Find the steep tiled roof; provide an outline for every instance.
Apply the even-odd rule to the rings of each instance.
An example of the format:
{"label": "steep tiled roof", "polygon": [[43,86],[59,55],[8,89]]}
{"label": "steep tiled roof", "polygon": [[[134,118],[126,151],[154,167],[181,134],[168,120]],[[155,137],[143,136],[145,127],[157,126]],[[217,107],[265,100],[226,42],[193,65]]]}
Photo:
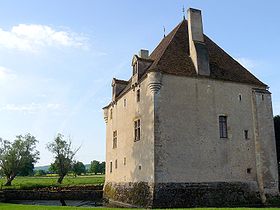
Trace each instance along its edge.
{"label": "steep tiled roof", "polygon": [[[161,41],[151,54],[148,59],[142,59],[153,63],[147,68],[146,72],[153,71],[159,71],[163,73],[181,76],[194,77],[206,77],[197,75],[195,68],[189,53],[188,23],[187,20],[184,20],[179,24],[165,37]],[[264,87],[268,86],[259,80],[245,68],[234,59],[216,44],[209,38],[205,34],[204,36],[205,43],[209,54],[210,74],[210,78],[214,79],[243,83]],[[120,97],[130,89],[131,83],[131,79],[127,81],[118,80],[116,81],[127,85],[119,95],[118,97]],[[136,57],[140,60],[142,58]]]}
{"label": "steep tiled roof", "polygon": [[[196,72],[195,68],[191,59],[189,55],[189,51],[188,28],[187,20],[183,20],[181,23],[164,38],[151,54],[150,58],[154,60],[148,71],[160,71],[164,73],[176,75],[180,76],[199,77]],[[208,49],[210,66],[210,78],[250,84],[261,86],[267,86],[259,80],[246,69],[223,50],[210,39],[206,36],[204,36],[207,49]]]}

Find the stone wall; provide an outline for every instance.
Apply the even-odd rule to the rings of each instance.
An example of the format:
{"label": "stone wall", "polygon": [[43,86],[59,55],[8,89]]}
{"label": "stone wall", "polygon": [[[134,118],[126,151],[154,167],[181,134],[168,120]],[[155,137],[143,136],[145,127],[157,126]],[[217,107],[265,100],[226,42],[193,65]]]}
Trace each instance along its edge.
{"label": "stone wall", "polygon": [[253,206],[261,204],[261,201],[258,194],[251,189],[250,184],[246,183],[241,183],[237,182],[233,183],[219,182],[215,182],[211,183],[158,183],[155,185],[153,207],[156,208],[168,208],[191,207],[216,207],[239,206]]}
{"label": "stone wall", "polygon": [[262,204],[258,193],[251,189],[250,183],[233,182],[231,183],[222,182],[202,183],[160,183],[154,184],[143,182],[136,183],[107,183],[104,188],[104,198],[109,206],[135,207],[158,208],[200,207],[198,206],[205,207],[240,206],[254,206]]}
{"label": "stone wall", "polygon": [[117,183],[113,183],[111,182],[106,184],[104,187],[104,200],[110,205],[116,206],[131,207],[152,207],[153,195],[153,185],[149,183],[145,182],[141,182]]}
{"label": "stone wall", "polygon": [[[162,81],[162,87],[157,97],[157,102],[155,112],[156,118],[155,143],[155,183],[177,183],[223,182],[250,182],[255,189],[258,190],[255,146],[255,128],[252,101],[252,90],[253,86],[245,84],[241,84],[218,80],[213,80],[206,78],[189,78],[163,74]],[[270,181],[277,182],[277,167],[275,167],[275,146],[272,139],[273,129],[270,121],[259,130],[262,140],[268,144],[263,148],[270,148],[264,151],[268,155],[263,155],[262,161],[267,164],[272,175]],[[219,116],[227,116],[227,127],[228,134],[227,138],[220,138],[219,127]],[[267,98],[267,102],[263,106],[268,107],[263,110],[270,110],[270,105],[271,99]],[[272,120],[272,115],[270,111],[264,119],[268,119]],[[245,138],[244,131],[248,131],[248,138]]]}

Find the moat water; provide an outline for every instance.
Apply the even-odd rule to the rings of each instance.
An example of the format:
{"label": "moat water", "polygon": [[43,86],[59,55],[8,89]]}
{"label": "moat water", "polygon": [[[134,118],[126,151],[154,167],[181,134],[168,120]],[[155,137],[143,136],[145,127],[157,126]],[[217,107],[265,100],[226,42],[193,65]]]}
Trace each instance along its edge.
{"label": "moat water", "polygon": [[39,205],[56,206],[63,206],[64,203],[67,206],[84,207],[101,208],[103,207],[102,203],[98,203],[93,201],[89,201],[73,200],[66,200],[63,202],[64,201],[54,200],[13,200],[8,202],[9,203],[16,204],[31,205]]}

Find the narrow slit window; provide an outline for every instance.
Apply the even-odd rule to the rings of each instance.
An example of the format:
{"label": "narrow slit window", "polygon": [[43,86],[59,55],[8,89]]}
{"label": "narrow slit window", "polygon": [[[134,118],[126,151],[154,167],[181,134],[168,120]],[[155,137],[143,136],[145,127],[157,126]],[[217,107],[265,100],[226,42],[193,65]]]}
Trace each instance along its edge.
{"label": "narrow slit window", "polygon": [[242,99],[242,95],[240,93],[239,95],[239,101],[243,100]]}
{"label": "narrow slit window", "polygon": [[249,139],[249,131],[248,130],[244,130],[244,137],[246,140]]}
{"label": "narrow slit window", "polygon": [[124,165],[126,165],[126,157],[124,157]]}
{"label": "narrow slit window", "polygon": [[112,162],[110,162],[110,173],[112,173]]}
{"label": "narrow slit window", "polygon": [[137,99],[137,102],[141,101],[140,100],[140,90],[139,88],[136,92],[137,96],[136,95]]}
{"label": "narrow slit window", "polygon": [[134,141],[139,141],[140,139],[141,132],[140,134],[141,130],[140,119],[139,119],[135,121],[134,122]]}
{"label": "narrow slit window", "polygon": [[117,131],[113,131],[113,149],[116,148],[117,148]]}
{"label": "narrow slit window", "polygon": [[110,119],[114,118],[113,117],[113,111],[114,110],[110,109]]}
{"label": "narrow slit window", "polygon": [[115,168],[116,170],[118,166],[117,159],[115,161]]}
{"label": "narrow slit window", "polygon": [[124,107],[128,106],[127,105],[127,99],[124,99]]}
{"label": "narrow slit window", "polygon": [[227,116],[219,116],[219,124],[220,138],[228,138],[228,134],[227,123]]}

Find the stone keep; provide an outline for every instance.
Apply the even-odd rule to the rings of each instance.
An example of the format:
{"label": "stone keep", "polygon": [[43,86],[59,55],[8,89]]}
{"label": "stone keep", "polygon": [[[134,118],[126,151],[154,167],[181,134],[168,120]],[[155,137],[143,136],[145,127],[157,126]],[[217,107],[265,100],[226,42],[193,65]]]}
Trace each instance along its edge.
{"label": "stone keep", "polygon": [[217,45],[203,33],[201,11],[190,8],[188,12],[188,20],[184,20],[175,27],[159,44],[149,56],[148,50],[141,50],[138,55],[134,55],[132,61],[132,76],[128,81],[120,80],[114,78],[112,83],[113,95],[111,103],[103,108],[106,125],[106,174],[104,190],[104,197],[112,204],[126,206],[149,207],[177,207],[257,204],[266,202],[267,196],[278,195],[278,178],[271,98],[268,86],[259,80]]}

